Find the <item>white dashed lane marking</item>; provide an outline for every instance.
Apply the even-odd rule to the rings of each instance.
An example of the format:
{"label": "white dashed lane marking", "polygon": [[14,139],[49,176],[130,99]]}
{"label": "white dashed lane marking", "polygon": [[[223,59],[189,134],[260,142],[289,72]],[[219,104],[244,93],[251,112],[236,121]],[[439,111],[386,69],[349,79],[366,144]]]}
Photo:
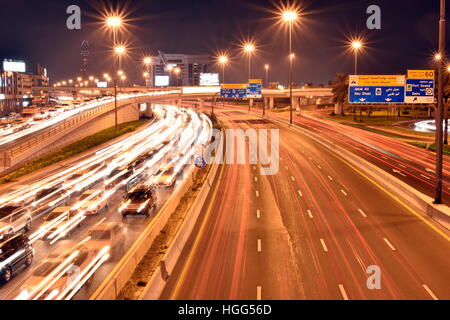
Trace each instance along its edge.
{"label": "white dashed lane marking", "polygon": [[434,300],[440,300],[437,297],[426,284],[423,284],[423,287],[427,292],[433,299]]}
{"label": "white dashed lane marking", "polygon": [[262,246],[261,239],[258,239],[257,242],[257,252],[261,252],[262,250]]}
{"label": "white dashed lane marking", "polygon": [[362,209],[358,209],[358,210],[364,218],[367,218],[367,216]]}
{"label": "white dashed lane marking", "polygon": [[299,190],[298,189],[298,193],[300,197],[303,197],[303,195],[301,191]]}
{"label": "white dashed lane marking", "polygon": [[309,210],[307,210],[308,217],[309,216],[312,220],[313,217],[312,212]]}
{"label": "white dashed lane marking", "polygon": [[343,285],[341,284],[338,285],[342,296],[344,300],[349,300],[346,292]]}
{"label": "white dashed lane marking", "polygon": [[396,249],[390,242],[387,238],[383,238],[383,239],[390,248],[392,251],[396,251]]}
{"label": "white dashed lane marking", "polygon": [[345,190],[341,189],[341,191],[343,194],[343,195],[347,196],[347,194]]}
{"label": "white dashed lane marking", "polygon": [[327,252],[328,252],[328,249],[326,245],[324,240],[321,238],[320,241],[322,245],[324,251]]}

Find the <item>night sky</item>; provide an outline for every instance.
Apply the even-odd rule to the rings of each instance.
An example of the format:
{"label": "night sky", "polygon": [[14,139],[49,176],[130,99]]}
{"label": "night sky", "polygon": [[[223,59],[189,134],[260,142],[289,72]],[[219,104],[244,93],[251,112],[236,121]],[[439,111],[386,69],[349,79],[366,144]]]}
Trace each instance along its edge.
{"label": "night sky", "polygon": [[[438,16],[439,0],[309,0],[299,2],[303,9],[301,23],[295,31],[294,47],[296,54],[294,80],[300,82],[326,83],[338,72],[352,73],[353,67],[353,57],[347,50],[346,40],[353,35],[361,35],[365,38],[367,50],[360,56],[359,73],[372,74],[391,74],[404,73],[408,69],[430,68],[431,58],[437,47]],[[275,11],[281,1],[255,0],[135,0],[131,1],[117,1],[118,6],[128,12],[126,32],[121,35],[121,40],[126,41],[131,50],[124,64],[125,71],[133,83],[142,83],[140,66],[138,62],[145,53],[155,53],[159,50],[169,53],[194,53],[215,55],[218,51],[227,50],[232,55],[232,63],[227,69],[227,82],[243,82],[246,77],[245,58],[240,54],[239,45],[243,39],[253,38],[257,42],[258,51],[253,60],[253,77],[264,77],[264,64],[271,64],[270,81],[286,82],[287,76],[287,32],[276,24]],[[51,80],[62,80],[76,77],[79,73],[81,40],[89,40],[91,53],[89,73],[98,75],[111,70],[110,47],[112,37],[101,28],[101,9],[115,2],[64,0],[0,0],[1,41],[0,48],[0,58],[26,59],[29,67],[39,62],[47,67]],[[80,5],[82,12],[82,28],[79,32],[66,29],[66,8],[73,4]],[[367,7],[373,4],[380,5],[382,13],[382,30],[370,30],[366,29]]]}

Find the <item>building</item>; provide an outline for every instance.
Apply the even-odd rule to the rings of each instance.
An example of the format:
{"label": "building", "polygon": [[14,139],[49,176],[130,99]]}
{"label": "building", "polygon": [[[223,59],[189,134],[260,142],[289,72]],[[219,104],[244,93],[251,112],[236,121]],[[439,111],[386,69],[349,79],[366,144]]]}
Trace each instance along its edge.
{"label": "building", "polygon": [[[176,54],[162,53],[164,52],[159,51],[157,56],[152,57],[152,85],[156,86],[160,85],[157,80],[165,77],[169,77],[169,86],[198,86],[200,83],[200,74],[208,72],[212,60],[209,55],[198,55]],[[175,72],[178,68],[179,73]]]}
{"label": "building", "polygon": [[49,82],[46,69],[38,64],[34,73],[26,72],[26,66],[24,61],[4,60],[0,73],[0,116],[2,116],[14,112],[20,112],[23,108],[33,104],[33,105],[42,106],[48,104],[48,92],[44,91],[37,91],[33,90],[33,87],[47,87]]}
{"label": "building", "polygon": [[88,72],[89,56],[90,55],[89,48],[89,43],[87,40],[83,40],[81,46],[81,52],[80,56],[81,60],[80,70],[81,74],[83,77],[87,77]]}

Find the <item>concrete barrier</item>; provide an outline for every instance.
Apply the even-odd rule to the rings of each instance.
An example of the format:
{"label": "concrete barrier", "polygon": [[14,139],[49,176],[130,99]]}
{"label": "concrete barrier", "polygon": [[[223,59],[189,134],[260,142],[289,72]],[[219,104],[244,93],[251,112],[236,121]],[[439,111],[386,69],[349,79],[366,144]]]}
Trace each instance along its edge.
{"label": "concrete barrier", "polygon": [[433,199],[425,195],[404,182],[360,157],[348,151],[327,139],[300,127],[294,124],[290,125],[288,122],[267,116],[264,117],[267,119],[293,129],[322,145],[332,151],[358,169],[361,173],[368,176],[382,186],[388,189],[428,216],[436,221],[450,231],[450,208],[445,205],[437,205],[433,203]]}

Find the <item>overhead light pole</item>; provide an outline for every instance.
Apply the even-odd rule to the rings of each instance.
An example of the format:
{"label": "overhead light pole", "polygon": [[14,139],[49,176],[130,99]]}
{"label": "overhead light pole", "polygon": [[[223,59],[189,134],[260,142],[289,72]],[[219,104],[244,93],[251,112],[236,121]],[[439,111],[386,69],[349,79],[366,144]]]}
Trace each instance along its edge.
{"label": "overhead light pole", "polygon": [[363,43],[359,40],[353,40],[351,44],[352,50],[354,54],[354,74],[357,75],[357,70],[358,56],[358,52],[362,49],[363,45]]}
{"label": "overhead light pole", "polygon": [[266,88],[270,87],[269,86],[269,65],[267,64],[263,67],[265,68],[266,82]]}
{"label": "overhead light pole", "polygon": [[293,67],[293,62],[294,54],[292,48],[292,39],[293,23],[298,20],[298,14],[297,10],[289,9],[283,11],[281,15],[283,23],[288,24],[289,53],[288,55],[289,61],[289,80],[290,102],[290,124],[294,123],[293,122],[293,93],[292,89]]}
{"label": "overhead light pole", "polygon": [[251,59],[253,52],[254,54],[255,49],[255,45],[252,43],[246,43],[244,46],[244,51],[246,54],[248,58],[248,78],[247,80],[251,78]]}
{"label": "overhead light pole", "polygon": [[146,76],[144,75],[146,83],[146,87],[148,91],[150,84],[150,75],[152,74],[150,68],[151,70],[152,59],[149,57],[145,57],[143,60],[143,62],[146,68],[144,74],[148,74]]}
{"label": "overhead light pole", "polygon": [[113,70],[114,92],[114,97],[115,117],[115,128],[117,129],[118,125],[118,121],[117,100],[117,77],[116,52],[117,54],[116,37],[117,30],[122,24],[122,20],[120,17],[116,16],[111,16],[106,18],[106,26],[112,29],[113,37],[113,48],[114,52],[113,54],[114,58],[113,65]]}
{"label": "overhead light pole", "polygon": [[436,130],[435,134],[436,154],[436,177],[435,186],[435,204],[442,204],[442,183],[443,149],[443,127],[444,107],[444,103],[443,99],[444,95],[444,66],[442,57],[445,57],[445,0],[440,0],[440,9],[439,32],[439,47],[438,51],[441,57],[438,61],[438,94],[436,116]]}

